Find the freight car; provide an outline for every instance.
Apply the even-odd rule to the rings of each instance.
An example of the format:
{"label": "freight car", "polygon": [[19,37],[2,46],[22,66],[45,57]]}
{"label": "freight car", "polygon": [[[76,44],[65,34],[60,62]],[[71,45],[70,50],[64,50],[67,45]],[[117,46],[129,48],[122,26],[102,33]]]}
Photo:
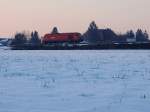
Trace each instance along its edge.
{"label": "freight car", "polygon": [[58,33],[54,34],[47,34],[43,37],[42,42],[42,44],[46,44],[57,43],[55,44],[60,43],[79,43],[82,39],[81,38],[81,34],[79,33]]}

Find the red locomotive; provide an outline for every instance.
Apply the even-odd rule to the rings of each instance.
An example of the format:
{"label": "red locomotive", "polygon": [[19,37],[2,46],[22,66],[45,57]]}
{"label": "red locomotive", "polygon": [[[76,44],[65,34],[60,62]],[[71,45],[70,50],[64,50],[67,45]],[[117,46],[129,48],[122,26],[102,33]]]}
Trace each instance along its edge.
{"label": "red locomotive", "polygon": [[55,34],[46,34],[43,39],[42,42],[43,44],[54,43],[67,43],[65,42],[70,43],[75,43],[81,41],[81,34],[79,33],[57,33]]}

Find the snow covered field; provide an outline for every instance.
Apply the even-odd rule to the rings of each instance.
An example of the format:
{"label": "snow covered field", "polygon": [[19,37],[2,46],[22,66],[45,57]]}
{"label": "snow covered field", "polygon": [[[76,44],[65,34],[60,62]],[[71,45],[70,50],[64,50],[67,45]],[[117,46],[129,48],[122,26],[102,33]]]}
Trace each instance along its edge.
{"label": "snow covered field", "polygon": [[0,50],[0,112],[149,112],[150,110],[150,51],[132,51],[125,50],[119,51],[115,50],[105,51],[20,51]]}

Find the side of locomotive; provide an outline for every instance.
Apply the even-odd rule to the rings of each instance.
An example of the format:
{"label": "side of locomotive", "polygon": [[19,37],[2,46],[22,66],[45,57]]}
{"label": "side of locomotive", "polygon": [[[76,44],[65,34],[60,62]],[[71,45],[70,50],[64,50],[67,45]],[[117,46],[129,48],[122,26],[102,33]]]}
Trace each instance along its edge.
{"label": "side of locomotive", "polygon": [[42,42],[42,44],[59,43],[77,43],[81,41],[81,34],[79,33],[59,33],[55,34],[47,34],[43,37]]}

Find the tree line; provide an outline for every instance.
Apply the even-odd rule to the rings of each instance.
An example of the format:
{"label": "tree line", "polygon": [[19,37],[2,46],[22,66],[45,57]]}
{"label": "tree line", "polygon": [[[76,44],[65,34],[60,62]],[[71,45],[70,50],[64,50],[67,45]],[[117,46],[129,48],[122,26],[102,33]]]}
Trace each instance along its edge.
{"label": "tree line", "polygon": [[112,29],[109,28],[105,29],[99,29],[94,21],[89,25],[89,26],[88,30],[84,33],[82,37],[83,37],[83,40],[87,41],[87,42],[95,44],[96,43],[106,43],[121,42],[129,42],[127,41],[136,42],[150,42],[149,37],[149,36],[146,30],[144,32],[142,29],[138,29],[135,33],[133,30],[130,30],[123,34],[119,34],[115,33]]}
{"label": "tree line", "polygon": [[[26,44],[27,45],[41,45],[41,40],[42,42],[40,35],[39,37],[39,33],[37,31],[33,31],[33,32],[30,33],[32,34],[28,34],[25,32],[16,33],[13,39],[12,40],[11,45],[17,45],[17,46]],[[51,34],[58,34],[59,33],[57,27],[54,27],[52,31],[51,30]]]}
{"label": "tree line", "polygon": [[[135,33],[133,30],[130,30],[123,34],[119,34],[115,33],[112,29],[109,28],[105,29],[99,29],[95,22],[93,21],[92,21],[89,26],[86,32],[82,34],[81,39],[82,37],[82,40],[89,43],[90,44],[95,44],[106,43],[123,42],[127,42],[128,40],[134,42],[150,42],[149,40],[149,36],[146,30],[144,32],[142,29],[138,29]],[[41,38],[38,33],[37,31],[34,31],[29,34],[29,35],[24,32],[20,33],[16,33],[13,39],[11,45],[21,45],[25,44],[32,45],[40,45],[41,43]],[[59,33],[57,27],[54,27],[51,33],[52,34],[54,34]]]}
{"label": "tree line", "polygon": [[12,41],[11,45],[19,45],[28,44],[37,45],[41,44],[41,39],[37,31],[33,31],[35,32],[31,32],[31,34],[29,35],[24,32],[20,33],[16,33]]}

